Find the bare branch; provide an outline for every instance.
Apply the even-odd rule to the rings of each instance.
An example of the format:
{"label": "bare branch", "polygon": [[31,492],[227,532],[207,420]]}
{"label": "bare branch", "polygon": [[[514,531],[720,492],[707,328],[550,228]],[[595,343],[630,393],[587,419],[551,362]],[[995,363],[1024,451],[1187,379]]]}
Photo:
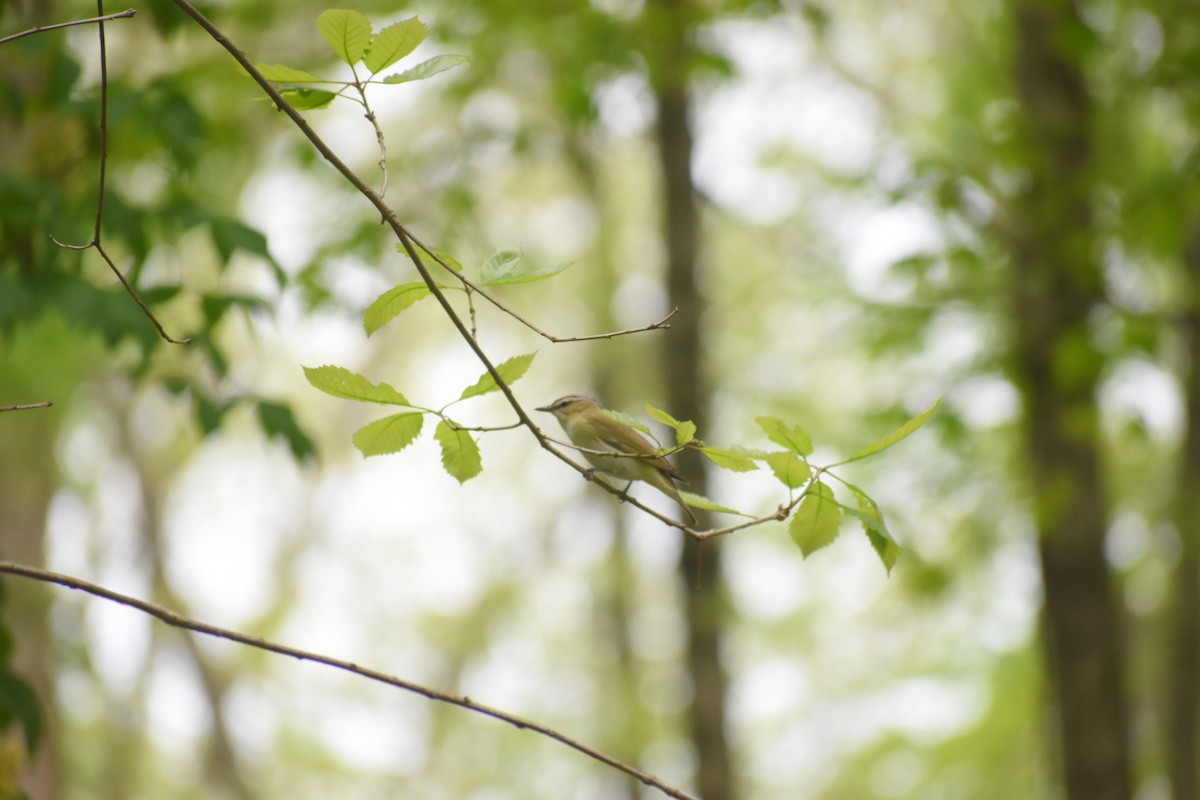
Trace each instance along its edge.
{"label": "bare branch", "polygon": [[0,38],[0,45],[28,36],[40,33],[80,25],[99,23],[124,18],[129,18],[136,15],[136,9],[131,8],[121,12],[90,18],[36,27]]}
{"label": "bare branch", "polygon": [[559,742],[591,758],[620,771],[678,800],[699,800],[697,798],[665,783],[655,776],[637,769],[571,737],[539,723],[472,700],[468,697],[448,694],[340,659],[283,645],[278,643],[200,622],[161,606],[128,596],[74,577],[7,561],[0,561],[0,572],[62,586],[87,593],[134,609],[154,617],[171,626],[270,652],[339,669],[362,677],[505,722],[520,729],[528,729]]}
{"label": "bare branch", "polygon": [[0,406],[0,412],[17,411],[44,408],[48,408],[53,405],[52,401],[43,401],[37,403],[12,405],[10,406]]}
{"label": "bare branch", "polygon": [[[104,22],[107,17],[103,13],[103,0],[97,0],[97,9],[99,16],[90,21],[96,21],[99,44],[100,74],[100,128],[99,133],[100,159],[96,210],[93,236],[90,242],[82,245],[71,245],[60,242],[51,234],[50,238],[60,249],[83,250],[95,248],[129,294],[165,341],[174,344],[187,344],[191,339],[176,339],[167,334],[164,328],[137,292],[121,272],[103,248],[101,242],[101,231],[106,190],[108,147],[108,82],[106,44]],[[133,16],[132,10],[128,13],[116,16]]]}
{"label": "bare branch", "polygon": [[[542,337],[554,343],[574,342],[614,338],[620,336],[661,329],[670,328],[669,320],[677,314],[680,309],[674,308],[661,320],[641,327],[631,328],[597,334],[568,337],[561,337],[550,334],[528,320],[449,264],[433,249],[409,234],[417,246],[467,288],[468,296],[472,292],[479,294],[496,307]],[[470,309],[474,320],[474,305]]]}

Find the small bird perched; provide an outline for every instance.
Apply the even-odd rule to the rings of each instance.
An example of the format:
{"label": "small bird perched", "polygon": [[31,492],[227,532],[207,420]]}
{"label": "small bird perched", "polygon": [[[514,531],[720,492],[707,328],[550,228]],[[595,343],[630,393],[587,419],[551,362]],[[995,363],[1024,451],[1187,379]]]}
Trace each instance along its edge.
{"label": "small bird perched", "polygon": [[[549,405],[535,409],[554,414],[573,444],[584,449],[583,455],[595,469],[621,479],[629,481],[625,491],[637,480],[645,481],[676,501],[686,514],[689,525],[696,525],[698,520],[679,494],[674,481],[683,479],[677,471],[665,458],[656,456],[656,447],[635,429],[606,415],[595,400],[581,395],[568,395],[558,399]],[[630,454],[629,456],[601,455],[594,451]]]}

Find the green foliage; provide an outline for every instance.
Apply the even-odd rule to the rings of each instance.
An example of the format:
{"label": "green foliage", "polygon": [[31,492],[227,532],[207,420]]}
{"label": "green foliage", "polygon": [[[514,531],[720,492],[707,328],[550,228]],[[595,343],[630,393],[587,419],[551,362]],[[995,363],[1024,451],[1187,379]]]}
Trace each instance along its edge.
{"label": "green foliage", "polygon": [[[530,353],[510,358],[496,366],[496,371],[505,383],[511,384],[524,375],[531,365],[536,353]],[[496,380],[490,372],[484,372],[477,382],[463,390],[458,400],[463,400],[500,390]]]}
{"label": "green foliage", "polygon": [[672,428],[675,433],[677,447],[683,447],[695,441],[696,425],[691,421],[679,421],[667,412],[647,404],[646,406],[648,413],[658,421]]}
{"label": "green foliage", "polygon": [[7,733],[14,725],[20,725],[27,749],[31,753],[36,749],[42,734],[42,713],[35,693],[31,685],[10,667],[14,646],[11,634],[2,621],[6,596],[6,583],[0,579],[0,733]]}
{"label": "green foliage", "polygon": [[450,54],[438,55],[403,71],[375,80],[376,75],[412,53],[426,38],[429,30],[416,16],[374,31],[369,19],[360,12],[341,9],[327,9],[319,15],[316,23],[318,30],[338,58],[353,69],[361,64],[370,76],[359,80],[358,73],[349,81],[323,78],[307,70],[280,64],[255,64],[256,69],[270,82],[284,84],[329,84],[344,87],[340,91],[293,86],[280,91],[285,99],[298,109],[309,110],[327,107],[348,88],[353,87],[359,94],[358,102],[366,106],[365,87],[369,84],[396,84],[422,80],[470,61],[466,56]]}
{"label": "green foliage", "polygon": [[305,376],[311,385],[332,396],[362,401],[398,405],[408,405],[406,398],[387,383],[374,384],[364,377],[347,369],[340,367],[327,365],[314,368],[304,367]]}
{"label": "green foliage", "polygon": [[371,335],[412,305],[431,294],[429,287],[422,281],[399,285],[385,292],[370,305],[364,314],[363,320],[364,328],[368,336]]}
{"label": "green foliage", "polygon": [[709,460],[719,467],[734,472],[747,472],[759,469],[753,457],[733,449],[725,449],[708,446],[698,448]]}
{"label": "green foliage", "polygon": [[[474,383],[464,389],[458,398],[439,410],[412,405],[406,397],[387,383],[373,383],[364,376],[342,367],[326,365],[319,367],[304,367],[304,373],[310,385],[334,397],[359,401],[407,407],[414,410],[378,419],[359,429],[353,436],[353,444],[365,457],[397,453],[412,444],[422,432],[426,414],[440,418],[434,436],[441,446],[443,466],[449,474],[461,483],[479,474],[482,469],[481,455],[477,443],[467,430],[444,413],[453,404],[499,390],[499,385],[491,373],[486,372]],[[522,378],[531,365],[536,352],[512,357],[497,365],[496,370],[505,383],[510,384]]]}
{"label": "green foliage", "polygon": [[366,457],[396,453],[410,445],[419,435],[423,426],[424,418],[423,412],[409,412],[389,416],[366,425],[354,434],[353,443]]}
{"label": "green foliage", "polygon": [[437,426],[435,437],[441,446],[443,466],[447,472],[461,483],[479,474],[482,470],[481,455],[478,446],[469,432],[453,426],[443,419]]}
{"label": "green foliage", "polygon": [[789,451],[780,451],[766,454],[762,457],[778,480],[790,489],[800,489],[811,479],[812,471],[807,462],[793,452]]}
{"label": "green foliage", "polygon": [[770,440],[784,447],[801,456],[808,456],[813,452],[811,437],[799,426],[788,426],[776,419],[768,417],[757,417],[756,421],[766,434]]}
{"label": "green foliage", "polygon": [[516,270],[524,258],[522,252],[511,250],[499,250],[492,254],[481,267],[479,273],[479,284],[484,286],[509,285],[543,280],[558,274],[570,267],[571,263],[562,263],[549,266],[531,266],[521,270]]}
{"label": "green foliage", "polygon": [[903,440],[930,421],[937,413],[941,407],[943,400],[939,397],[931,407],[907,421],[896,430],[887,436],[869,445],[845,460],[841,464],[849,463],[880,452]]}
{"label": "green foliage", "polygon": [[835,501],[833,490],[817,479],[812,484],[788,528],[790,536],[806,558],[817,550],[830,544],[837,538],[842,518],[839,504]]}

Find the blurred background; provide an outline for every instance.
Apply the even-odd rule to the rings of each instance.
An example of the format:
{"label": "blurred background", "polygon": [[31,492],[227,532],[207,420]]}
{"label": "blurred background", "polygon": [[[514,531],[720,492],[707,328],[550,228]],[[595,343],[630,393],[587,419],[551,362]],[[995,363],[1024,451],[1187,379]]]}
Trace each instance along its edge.
{"label": "blurred background", "polygon": [[[889,575],[856,524],[807,560],[775,522],[702,546],[590,486],[519,430],[480,434],[484,473],[462,486],[443,471],[431,432],[400,454],[364,459],[349,440],[381,410],[323,395],[307,384],[301,367],[335,363],[394,386],[416,404],[441,407],[483,370],[434,302],[419,304],[368,339],[360,315],[383,290],[418,278],[379,220],[210,38],[168,1],[106,26],[110,110],[103,242],[180,346],[164,343],[96,254],[56,248],[91,238],[100,158],[97,28],[88,25],[0,44],[0,406],[52,400],[51,408],[0,413],[0,558],[67,573],[224,627],[317,651],[535,719],[705,798],[1195,798],[1200,674],[1200,331],[1195,281],[1200,267],[1200,19],[1186,0],[921,0],[913,3],[681,0],[448,0],[350,4],[380,27],[418,13],[432,35],[400,69],[442,52],[470,55],[471,63],[419,83],[374,87],[370,97],[388,141],[389,203],[418,236],[473,270],[498,248],[520,249],[532,264],[574,263],[554,280],[496,290],[502,300],[551,334],[571,337],[648,324],[679,308],[670,330],[554,345],[490,306],[476,302],[479,341],[494,360],[540,352],[514,393],[527,409],[578,392],[644,420],[646,402],[696,422],[709,445],[769,447],[754,417],[776,416],[813,434],[818,465],[847,457],[944,395],[943,412],[902,445],[841,472],[877,500],[904,553]],[[43,730],[32,753],[6,708],[0,787],[36,798],[648,798],[662,795],[545,738],[339,672],[176,630],[129,609],[60,588],[4,575],[0,663],[36,690]],[[324,6],[302,0],[242,0],[203,8],[251,59],[346,79],[314,24]],[[380,186],[376,136],[357,105],[341,102],[304,116],[371,185]],[[693,488],[737,509],[767,515],[788,495],[767,472],[720,472],[680,457]],[[0,1],[0,35],[95,14],[84,2]],[[458,409],[463,424],[506,425],[514,414],[497,393]],[[669,513],[670,501],[635,487],[634,495]]]}

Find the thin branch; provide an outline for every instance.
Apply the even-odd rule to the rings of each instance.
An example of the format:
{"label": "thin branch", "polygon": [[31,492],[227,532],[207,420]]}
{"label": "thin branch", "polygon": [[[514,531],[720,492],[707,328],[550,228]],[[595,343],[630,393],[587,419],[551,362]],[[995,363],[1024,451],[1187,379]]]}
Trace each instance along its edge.
{"label": "thin branch", "polygon": [[[542,337],[554,343],[577,342],[612,338],[637,333],[670,328],[669,322],[680,310],[675,307],[664,317],[658,321],[644,326],[596,334],[568,337],[555,336],[545,331],[524,317],[449,264],[433,249],[423,243],[410,233],[410,237],[417,246],[467,288],[469,296],[472,291],[481,295],[496,307]],[[474,318],[474,308],[472,304],[472,321]]]}
{"label": "thin branch", "polygon": [[10,406],[0,406],[0,412],[17,411],[44,408],[48,408],[53,405],[52,401],[43,401],[37,403],[12,405]]}
{"label": "thin branch", "polygon": [[0,45],[28,36],[40,33],[80,25],[98,23],[124,18],[129,18],[136,15],[136,9],[131,8],[121,12],[90,18],[36,27],[0,38]]}
{"label": "thin branch", "polygon": [[[373,205],[396,236],[400,244],[449,320],[491,377],[514,411],[521,425],[527,428],[541,447],[564,463],[569,465],[586,478],[590,473],[557,448],[539,428],[516,398],[510,385],[501,375],[434,279],[428,266],[417,251],[417,245],[453,273],[459,274],[447,265],[425,245],[419,244],[382,197],[345,163],[315,131],[304,117],[257,68],[245,53],[188,0],[173,0],[176,6],[185,12],[234,58],[275,104],[296,126],[318,152],[361,194]],[[632,498],[622,497],[622,492],[602,482],[595,483],[603,489],[668,525],[696,535],[691,529]],[[674,310],[664,320],[649,327],[665,327],[666,320],[675,314]],[[473,287],[487,298],[487,293]]]}
{"label": "thin branch", "polygon": [[50,239],[60,248],[79,251],[95,248],[128,293],[151,322],[164,340],[173,344],[188,344],[190,339],[176,339],[167,334],[163,326],[101,245],[101,231],[106,191],[108,148],[108,82],[106,44],[104,24],[103,0],[97,0],[97,11],[99,15],[96,19],[99,44],[100,76],[100,122],[99,129],[100,159],[96,211],[92,241],[82,245],[71,245],[60,242],[51,234]]}
{"label": "thin branch", "polygon": [[[272,83],[266,79],[244,52],[236,45],[188,0],[172,0],[176,5],[193,19],[219,44],[226,49],[263,91],[306,137],[317,151],[361,194],[373,205],[394,233],[431,293],[457,331],[493,379],[523,425],[528,428],[541,447],[582,474],[587,472],[550,443],[516,398],[509,384],[500,374],[433,278],[428,267],[415,248],[413,237],[400,222],[396,214],[379,195],[338,156],[312,128],[302,114],[289,103]],[[679,527],[677,523],[631,499],[631,503],[667,523]],[[616,495],[621,494],[610,487],[604,487]]]}
{"label": "thin branch", "polygon": [[362,677],[505,722],[520,729],[528,729],[555,740],[591,758],[620,771],[678,800],[699,800],[694,796],[667,784],[655,776],[637,769],[598,750],[539,723],[474,701],[467,697],[448,694],[340,659],[283,645],[267,640],[200,622],[158,605],[116,592],[74,577],[7,561],[0,561],[0,572],[58,585],[77,590],[132,608],[154,617],[171,626],[274,653],[339,669]]}

